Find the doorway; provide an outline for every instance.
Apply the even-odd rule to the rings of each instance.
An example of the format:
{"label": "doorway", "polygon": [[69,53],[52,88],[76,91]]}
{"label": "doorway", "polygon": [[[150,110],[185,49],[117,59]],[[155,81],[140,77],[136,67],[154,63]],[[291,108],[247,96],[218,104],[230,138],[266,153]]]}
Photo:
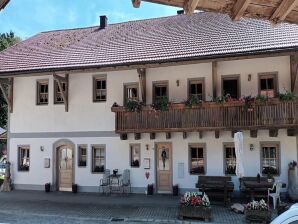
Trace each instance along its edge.
{"label": "doorway", "polygon": [[72,191],[73,175],[73,148],[69,145],[62,145],[57,148],[57,186],[59,191]]}
{"label": "doorway", "polygon": [[171,193],[172,191],[172,144],[170,143],[157,143],[156,146],[156,179],[157,185],[156,183],[158,193]]}

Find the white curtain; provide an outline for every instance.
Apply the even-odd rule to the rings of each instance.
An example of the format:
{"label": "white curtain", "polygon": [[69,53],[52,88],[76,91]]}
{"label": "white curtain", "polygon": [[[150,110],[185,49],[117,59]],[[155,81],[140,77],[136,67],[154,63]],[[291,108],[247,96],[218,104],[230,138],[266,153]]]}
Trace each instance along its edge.
{"label": "white curtain", "polygon": [[242,132],[238,132],[234,134],[235,153],[236,155],[236,174],[238,178],[240,178],[244,176],[243,158],[243,136]]}

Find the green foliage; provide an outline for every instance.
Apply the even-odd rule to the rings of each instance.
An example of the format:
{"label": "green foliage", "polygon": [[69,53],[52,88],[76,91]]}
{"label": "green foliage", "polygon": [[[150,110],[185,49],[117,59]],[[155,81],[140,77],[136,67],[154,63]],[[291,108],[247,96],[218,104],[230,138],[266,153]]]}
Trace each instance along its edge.
{"label": "green foliage", "polygon": [[280,100],[283,101],[289,101],[294,100],[295,96],[294,93],[290,92],[291,91],[287,91],[284,93],[279,93],[278,95]]}
{"label": "green foliage", "polygon": [[169,106],[169,102],[167,97],[165,96],[160,98],[159,98],[155,100],[156,101],[152,104],[152,108],[158,111],[167,111]]}
{"label": "green foliage", "polygon": [[142,103],[136,100],[129,100],[126,104],[126,109],[131,112],[140,112],[142,108]]}
{"label": "green foliage", "polygon": [[268,98],[262,95],[257,95],[255,99],[256,102],[259,103],[265,103],[268,99]]}
{"label": "green foliage", "polygon": [[[18,36],[17,38],[11,30],[9,33],[0,33],[0,51],[2,51],[7,48],[21,41],[21,40]],[[7,122],[7,112],[8,108],[4,98],[3,99],[2,91],[0,94],[0,127],[6,128]]]}
{"label": "green foliage", "polygon": [[219,96],[217,97],[216,97],[214,101],[217,103],[218,103],[222,104],[226,102],[228,98],[228,96]]}
{"label": "green foliage", "polygon": [[192,108],[192,107],[201,103],[203,102],[197,98],[199,97],[193,96],[192,96],[186,101],[185,102],[185,106],[188,108]]}

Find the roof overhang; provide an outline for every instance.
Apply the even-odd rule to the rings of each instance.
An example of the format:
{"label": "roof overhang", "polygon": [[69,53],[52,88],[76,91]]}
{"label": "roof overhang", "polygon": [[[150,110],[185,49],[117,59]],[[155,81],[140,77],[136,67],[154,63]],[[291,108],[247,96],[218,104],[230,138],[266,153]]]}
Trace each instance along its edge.
{"label": "roof overhang", "polygon": [[[206,11],[217,12],[227,14],[235,21],[239,20],[242,17],[248,17],[253,18],[264,19],[269,20],[274,23],[286,22],[298,24],[298,0],[265,0],[267,1],[261,0],[142,0],[148,2],[172,6],[183,8],[185,10],[186,14],[190,15],[196,10],[202,10]],[[137,8],[141,6],[141,0],[132,0],[133,6]]]}
{"label": "roof overhang", "polygon": [[9,2],[11,0],[0,0],[0,11],[5,8],[5,7]]}

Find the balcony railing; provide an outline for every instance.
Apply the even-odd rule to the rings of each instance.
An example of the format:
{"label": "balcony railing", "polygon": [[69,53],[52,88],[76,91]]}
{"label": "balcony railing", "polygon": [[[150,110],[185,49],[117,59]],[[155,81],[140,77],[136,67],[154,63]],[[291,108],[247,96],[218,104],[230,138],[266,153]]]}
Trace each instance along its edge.
{"label": "balcony railing", "polygon": [[117,133],[140,133],[163,132],[181,132],[200,131],[223,130],[254,130],[261,129],[284,128],[294,128],[298,127],[298,101],[292,101],[282,102],[275,99],[268,102],[258,104],[255,103],[248,107],[243,104],[238,102],[221,104],[215,103],[203,103],[202,105],[191,108],[187,108],[182,104],[172,104],[167,111],[155,111],[148,106],[144,107],[140,112],[129,112],[123,107],[112,107],[112,111],[116,113],[116,122],[115,127]]}

